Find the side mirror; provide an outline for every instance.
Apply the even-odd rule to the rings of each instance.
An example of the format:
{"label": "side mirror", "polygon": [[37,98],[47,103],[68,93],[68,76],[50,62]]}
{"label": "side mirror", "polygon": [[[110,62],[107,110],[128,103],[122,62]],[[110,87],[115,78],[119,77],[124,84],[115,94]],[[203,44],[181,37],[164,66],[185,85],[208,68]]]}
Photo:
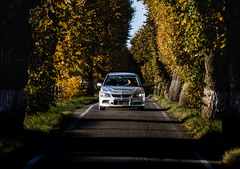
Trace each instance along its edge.
{"label": "side mirror", "polygon": [[102,87],[102,83],[97,83],[98,88],[99,87]]}
{"label": "side mirror", "polygon": [[144,83],[142,85],[143,87],[147,87],[149,85]]}

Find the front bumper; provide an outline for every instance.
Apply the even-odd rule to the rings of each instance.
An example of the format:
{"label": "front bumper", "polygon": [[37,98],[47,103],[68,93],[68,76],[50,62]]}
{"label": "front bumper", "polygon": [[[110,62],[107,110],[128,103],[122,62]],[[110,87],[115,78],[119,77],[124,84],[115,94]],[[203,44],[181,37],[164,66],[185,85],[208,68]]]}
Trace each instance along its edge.
{"label": "front bumper", "polygon": [[104,107],[144,107],[145,105],[145,97],[141,98],[130,98],[114,97],[99,97],[99,106]]}

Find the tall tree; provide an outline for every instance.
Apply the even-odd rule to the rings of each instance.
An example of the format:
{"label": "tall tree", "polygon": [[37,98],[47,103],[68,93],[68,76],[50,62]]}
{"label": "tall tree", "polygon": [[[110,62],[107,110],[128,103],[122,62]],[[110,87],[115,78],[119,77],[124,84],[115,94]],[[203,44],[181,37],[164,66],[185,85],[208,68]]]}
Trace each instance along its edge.
{"label": "tall tree", "polygon": [[[32,40],[31,35],[30,26],[28,23],[29,12],[30,8],[34,5],[31,1],[25,0],[14,0],[10,1],[6,0],[2,0],[0,3],[0,25],[1,29],[0,36],[0,88],[0,130],[5,132],[12,131],[21,130],[23,127],[23,122],[25,115],[25,109],[23,101],[23,96],[24,88],[28,81],[27,65],[27,61],[30,56],[32,44]],[[33,3],[39,2],[38,0]]]}
{"label": "tall tree", "polygon": [[153,20],[148,16],[146,23],[147,24],[142,27],[141,27],[135,35],[130,41],[131,45],[131,49],[130,50],[133,55],[135,60],[137,61],[140,66],[141,64],[141,69],[145,82],[147,82],[150,86],[150,84],[153,85],[153,78],[157,78],[157,76],[161,76],[160,77],[165,79],[167,77],[164,77],[165,73],[166,73],[164,69],[164,71],[162,71],[161,67],[160,70],[158,66],[161,61],[159,61],[158,56],[158,51],[156,41],[156,30],[154,26],[154,20]]}
{"label": "tall tree", "polygon": [[240,25],[240,2],[236,0],[226,1],[226,15],[225,20],[227,31],[227,39],[226,56],[226,60],[223,65],[226,71],[222,72],[224,76],[221,78],[221,82],[226,83],[224,93],[225,91],[225,98],[223,103],[224,107],[222,107],[224,113],[223,124],[223,132],[230,138],[234,141],[239,142],[240,138],[240,69],[239,65],[240,61],[240,30],[238,29]]}
{"label": "tall tree", "polygon": [[[128,37],[128,33],[130,28],[130,22],[133,14],[133,10],[131,7],[131,1],[127,0],[106,0],[102,1],[96,0],[87,0],[82,9],[78,10],[74,10],[76,15],[80,16],[82,17],[74,17],[73,21],[80,24],[77,25],[75,30],[71,33],[71,39],[73,46],[73,54],[78,53],[77,57],[82,63],[81,67],[82,67],[81,75],[87,86],[87,94],[94,94],[92,89],[93,85],[93,74],[98,78],[99,74],[105,74],[110,71],[116,71],[120,66],[118,61],[121,57],[121,52],[126,45],[126,41]],[[79,32],[78,34],[73,32]]]}
{"label": "tall tree", "polygon": [[[198,8],[202,15],[205,19],[205,28],[204,33],[207,40],[205,41],[206,47],[204,60],[205,64],[205,73],[203,89],[202,101],[201,103],[200,114],[206,116],[210,118],[221,118],[222,114],[220,109],[224,108],[225,91],[227,83],[227,80],[223,81],[222,79],[226,79],[228,71],[224,65],[228,59],[225,54],[226,36],[226,32],[225,26],[223,21],[225,9],[225,5],[224,1],[213,0],[215,1],[201,3],[199,2]],[[208,20],[211,20],[210,25]],[[208,8],[205,7],[207,4]]]}
{"label": "tall tree", "polygon": [[[8,1],[4,0],[0,2],[1,36],[0,43],[1,47],[0,68],[0,120],[0,124],[8,128],[19,129],[23,127],[23,121],[25,113],[25,108],[23,102],[23,92],[28,110],[33,113],[48,110],[51,104],[54,104],[55,98],[53,87],[63,85],[66,93],[72,84],[80,84],[80,76],[85,78],[90,82],[86,92],[93,95],[93,75],[98,74],[101,70],[105,72],[113,70],[120,66],[117,61],[124,57],[122,55],[125,51],[126,41],[130,27],[130,23],[133,13],[131,6],[132,1],[128,0],[106,0],[102,1],[98,0],[40,0],[36,1],[24,0],[16,0]],[[80,90],[84,91],[79,85],[75,85],[74,89],[63,99],[71,99],[78,96]]]}
{"label": "tall tree", "polygon": [[56,82],[56,76],[57,72],[54,66],[54,61],[57,43],[58,43],[58,18],[56,17],[56,13],[58,0],[41,0],[40,4],[30,10],[29,21],[30,26],[31,24],[31,31],[34,42],[33,53],[32,51],[31,56],[29,59],[29,64],[28,71],[30,78],[25,93],[26,96],[25,99],[29,111],[34,112],[44,111],[48,110],[50,105],[54,103],[54,93],[53,88]]}

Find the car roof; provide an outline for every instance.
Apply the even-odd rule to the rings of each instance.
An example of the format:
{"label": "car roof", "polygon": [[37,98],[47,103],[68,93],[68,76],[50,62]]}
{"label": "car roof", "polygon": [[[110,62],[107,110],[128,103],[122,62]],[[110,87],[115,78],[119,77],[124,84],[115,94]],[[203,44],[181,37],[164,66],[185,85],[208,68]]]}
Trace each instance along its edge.
{"label": "car roof", "polygon": [[135,73],[125,72],[113,72],[108,74],[109,75],[114,75],[127,76],[136,76],[136,74]]}

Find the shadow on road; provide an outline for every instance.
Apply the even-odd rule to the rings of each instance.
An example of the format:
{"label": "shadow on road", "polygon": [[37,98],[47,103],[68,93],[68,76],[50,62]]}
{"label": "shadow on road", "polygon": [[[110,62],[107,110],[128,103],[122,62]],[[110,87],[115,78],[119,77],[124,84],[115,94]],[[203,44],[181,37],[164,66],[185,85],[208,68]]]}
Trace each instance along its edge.
{"label": "shadow on road", "polygon": [[[200,160],[196,157],[191,149],[191,147],[201,148],[201,141],[193,139],[189,137],[183,138],[171,138],[173,131],[171,127],[154,128],[157,124],[166,126],[180,122],[172,121],[147,120],[127,119],[92,119],[88,117],[87,119],[80,119],[76,127],[57,143],[53,150],[49,153],[34,166],[34,169],[39,169],[47,166],[50,168],[66,167],[70,169],[75,168],[80,168],[117,169],[122,168],[126,169],[139,168],[139,167],[148,169],[155,168],[162,169],[177,168],[181,167],[185,169],[201,169],[205,168]],[[221,164],[215,162],[217,159],[209,153],[207,159],[214,162],[210,163],[217,168],[223,168]],[[150,126],[151,123],[152,128],[144,128],[145,124]],[[135,124],[141,127],[136,129]],[[131,125],[134,127],[123,127],[125,126]]]}
{"label": "shadow on road", "polygon": [[[199,140],[185,139],[167,139],[163,138],[159,139],[151,138],[116,138],[108,137],[101,138],[72,136],[64,138],[60,141],[55,149],[55,151],[50,153],[33,168],[39,169],[45,166],[49,168],[67,167],[68,168],[94,168],[103,169],[122,168],[126,169],[139,168],[160,168],[162,169],[177,168],[181,167],[185,169],[192,169],[205,168],[203,165],[189,149],[189,146],[199,144]],[[219,163],[217,169],[220,166]]]}
{"label": "shadow on road", "polygon": [[224,166],[219,163],[218,158],[214,153],[215,150],[212,148],[208,150],[208,146],[186,134],[187,130],[181,124],[178,120],[170,116],[167,118],[160,113],[167,110],[163,109],[148,108],[142,111],[135,109],[120,109],[108,108],[104,111],[98,111],[97,106],[90,113],[81,118],[78,116],[72,116],[71,120],[77,122],[71,130],[64,135],[48,153],[33,166],[33,169],[52,168],[65,168],[74,169],[80,168],[115,169],[151,168],[164,169],[178,168],[191,169],[201,169],[205,168],[203,164],[204,159],[199,159],[192,149],[197,149],[204,153],[204,157],[206,158],[213,168],[223,168]]}

